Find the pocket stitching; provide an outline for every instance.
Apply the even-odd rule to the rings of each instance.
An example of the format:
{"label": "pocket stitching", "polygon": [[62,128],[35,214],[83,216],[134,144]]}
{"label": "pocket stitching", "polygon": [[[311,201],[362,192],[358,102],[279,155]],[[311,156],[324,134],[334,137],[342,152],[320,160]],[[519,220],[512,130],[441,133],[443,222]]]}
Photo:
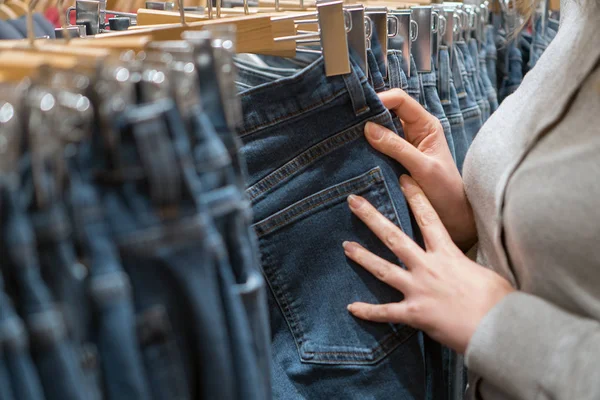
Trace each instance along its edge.
{"label": "pocket stitching", "polygon": [[[263,268],[267,282],[281,311],[294,339],[300,358],[304,362],[310,362],[315,355],[349,356],[354,359],[317,359],[316,362],[326,364],[348,364],[355,365],[364,364],[368,365],[377,363],[386,357],[418,331],[407,325],[399,327],[393,324],[387,324],[392,331],[376,342],[376,347],[365,347],[365,351],[313,351],[301,349],[306,343],[304,330],[295,310],[292,306],[285,289],[286,283],[277,272],[277,268],[272,267],[274,263],[269,253],[264,251],[264,259],[271,268]],[[389,194],[389,188],[384,178],[380,167],[376,167],[371,170],[353,179],[348,180],[321,192],[316,193],[278,212],[254,225],[256,230],[259,225],[264,224],[277,215],[302,204],[317,196],[324,198],[291,218],[285,218],[257,236],[262,237],[298,219],[324,204],[332,203],[350,192],[361,191],[374,185],[384,183],[375,192],[381,200],[381,211],[390,220],[400,225],[400,221],[394,204]],[[336,189],[340,193],[332,197],[327,196]],[[352,181],[359,182],[355,187]],[[381,353],[376,357],[372,356]]]}
{"label": "pocket stitching", "polygon": [[[323,205],[334,201],[350,192],[339,186],[334,186],[329,189],[306,198],[292,205],[291,207],[297,207],[308,201],[315,196],[323,197],[322,200],[289,219],[285,219],[257,235],[260,237],[264,236],[287,224],[291,221],[302,216]],[[355,187],[353,191],[360,191],[376,183],[380,183],[382,180],[381,171],[379,167],[376,168],[368,172],[364,178],[369,178],[366,181]],[[285,209],[260,222],[255,225],[256,229],[261,225],[267,222],[272,218],[276,216],[281,212],[285,211]],[[341,192],[333,197],[326,196],[337,189]],[[346,181],[347,185],[350,186],[351,182]]]}

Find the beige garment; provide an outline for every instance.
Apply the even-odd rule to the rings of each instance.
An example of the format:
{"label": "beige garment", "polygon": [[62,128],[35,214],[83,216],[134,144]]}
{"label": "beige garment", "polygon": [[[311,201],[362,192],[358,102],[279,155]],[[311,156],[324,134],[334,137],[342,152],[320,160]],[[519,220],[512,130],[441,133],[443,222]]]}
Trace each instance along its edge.
{"label": "beige garment", "polygon": [[596,0],[562,0],[561,5],[562,20],[559,32],[534,69],[527,74],[520,88],[506,100],[480,131],[467,156],[464,169],[465,187],[476,217],[479,237],[478,261],[495,270],[514,284],[520,291],[508,296],[492,309],[479,326],[467,349],[466,361],[471,373],[468,398],[488,400],[512,399],[535,400],[600,400],[600,50],[600,2]]}

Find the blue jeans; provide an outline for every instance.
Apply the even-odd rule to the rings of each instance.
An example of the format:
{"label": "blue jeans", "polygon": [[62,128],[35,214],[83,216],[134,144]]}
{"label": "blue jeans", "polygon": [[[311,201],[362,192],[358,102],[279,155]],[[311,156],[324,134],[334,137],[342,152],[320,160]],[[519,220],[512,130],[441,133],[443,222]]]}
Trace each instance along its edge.
{"label": "blue jeans", "polygon": [[489,99],[489,95],[488,90],[484,82],[483,73],[480,65],[479,58],[480,57],[478,48],[478,44],[476,39],[469,39],[468,47],[474,67],[473,71],[474,81],[476,86],[478,86],[481,95],[481,99],[480,103],[483,111],[482,120],[483,124],[488,119],[491,113],[491,107]]}
{"label": "blue jeans", "polygon": [[479,69],[484,92],[487,96],[488,103],[490,107],[490,115],[497,110],[498,106],[497,94],[495,89],[492,84],[491,80],[488,74],[487,63],[487,50],[486,46],[481,46],[479,54]]}
{"label": "blue jeans", "polygon": [[237,147],[238,138],[224,124],[218,133],[203,110],[197,109],[193,116],[193,159],[200,184],[201,191],[197,195],[204,209],[210,214],[221,237],[225,251],[218,253],[220,266],[221,288],[224,298],[225,310],[231,338],[230,342],[232,353],[235,357],[233,367],[236,371],[239,396],[248,399],[268,399],[270,395],[270,345],[266,291],[266,285],[259,269],[260,264],[254,232],[250,228],[252,218],[250,204],[245,198],[243,189],[238,186],[245,171],[236,168],[231,161],[235,157],[240,158]]}
{"label": "blue jeans", "polygon": [[[223,292],[223,286],[230,288],[231,279],[224,285],[221,274],[232,274],[222,260],[227,254],[223,241],[208,212],[202,208],[199,195],[202,191],[184,123],[172,101],[163,100],[132,107],[114,119],[114,127],[121,139],[119,152],[115,153],[101,143],[94,145],[100,182],[99,189],[111,233],[118,247],[123,267],[130,277],[133,288],[139,341],[150,390],[154,399],[184,399],[201,397],[238,398],[238,378],[233,367],[231,343],[233,339],[229,327],[224,299],[231,299],[230,290]],[[99,162],[111,157],[118,169]]]}
{"label": "blue jeans", "polygon": [[457,167],[462,172],[462,167],[469,144],[465,131],[465,123],[454,84],[450,63],[449,51],[447,47],[441,46],[439,54],[439,62],[438,85],[440,100],[450,125],[453,140]]}
{"label": "blue jeans", "polygon": [[[72,396],[76,393],[75,388],[90,399],[102,399],[102,383],[99,366],[100,364],[97,346],[88,330],[92,322],[92,310],[90,306],[87,280],[89,273],[88,268],[79,262],[75,247],[72,224],[68,217],[66,205],[57,194],[59,189],[53,185],[54,181],[52,171],[43,172],[44,185],[38,185],[38,190],[44,194],[42,201],[34,195],[24,197],[36,238],[40,266],[44,280],[48,285],[64,316],[68,336],[72,341],[75,356],[78,361],[72,368],[74,374],[76,369],[80,369],[83,374],[83,380],[71,382]],[[34,183],[28,171],[25,175],[25,181],[33,188]]]}
{"label": "blue jeans", "polygon": [[495,37],[495,30],[493,25],[487,25],[485,28],[485,41],[484,48],[485,46],[486,67],[488,74],[489,78],[493,88],[497,91],[498,86],[497,81],[497,51]]}
{"label": "blue jeans", "polygon": [[[3,279],[0,274],[0,330],[2,334],[0,353],[0,394],[2,399],[9,399],[40,400],[44,399],[43,389],[36,369],[30,355],[29,336],[23,322],[14,309],[12,301],[5,291]],[[7,265],[3,262],[2,268]]]}
{"label": "blue jeans", "polygon": [[75,241],[90,270],[87,285],[93,310],[92,324],[95,328],[95,341],[98,347],[106,396],[111,399],[151,399],[137,337],[135,313],[129,278],[122,267],[115,246],[110,238],[104,214],[96,188],[86,179],[83,166],[74,159],[71,163],[69,201],[71,217],[75,222]]}
{"label": "blue jeans", "polygon": [[437,90],[437,76],[433,60],[432,63],[432,71],[428,73],[420,73],[420,77],[423,89],[423,97],[426,109],[439,120],[442,126],[446,140],[454,161],[456,162],[457,158],[456,157],[454,141],[449,120],[446,115]]}
{"label": "blue jeans", "polygon": [[462,53],[458,47],[454,45],[454,54],[452,68],[452,74],[460,106],[464,121],[464,127],[469,147],[482,125],[482,116],[481,111],[475,100],[475,97],[466,70]]}
{"label": "blue jeans", "polygon": [[[400,89],[407,92],[408,86],[408,80],[402,66],[403,64],[403,60],[402,51],[398,50],[388,50],[388,73],[385,85],[385,90],[396,89]],[[398,117],[392,112],[392,120],[397,131],[400,136],[404,138],[404,133],[402,125]]]}
{"label": "blue jeans", "polygon": [[414,58],[411,53],[410,62],[411,62],[410,71],[410,75],[408,75],[408,88],[407,92],[413,99],[417,101],[424,106],[424,100],[422,97],[422,90],[418,72]]}
{"label": "blue jeans", "polygon": [[471,50],[466,42],[460,41],[455,43],[455,47],[456,45],[462,54],[467,75],[467,79],[469,82],[474,97],[473,97],[481,113],[482,123],[488,118],[487,103],[484,99],[479,82],[477,70],[475,63],[479,58],[473,59]]}
{"label": "blue jeans", "polygon": [[420,399],[426,396],[425,366],[418,332],[408,326],[365,322],[352,317],[346,310],[347,303],[358,300],[380,303],[400,300],[402,296],[347,259],[340,248],[343,240],[356,240],[386,259],[398,263],[397,258],[359,221],[351,215],[345,200],[351,193],[363,195],[407,234],[413,236],[413,222],[397,181],[399,174],[407,172],[399,164],[371,148],[364,137],[363,129],[366,121],[373,121],[394,130],[391,117],[358,67],[354,64],[352,74],[327,78],[324,73],[323,59],[319,59],[296,75],[245,91],[241,96],[244,113],[244,125],[240,132],[243,143],[242,152],[248,163],[247,193],[252,203],[256,231],[261,252],[263,271],[270,287],[271,335],[273,342],[273,394],[275,398],[383,398],[392,393],[402,399]]}
{"label": "blue jeans", "polygon": [[[23,187],[8,186],[0,187],[3,207],[1,225],[4,239],[1,244],[3,269],[6,273],[7,281],[19,308],[19,313],[24,319],[30,336],[31,352],[38,371],[46,399],[79,399],[86,398],[85,380],[80,361],[76,355],[75,348],[68,336],[68,331],[64,316],[54,302],[53,296],[42,278],[35,243],[35,237],[32,225],[27,215],[21,193],[31,193],[31,182],[27,181]],[[32,385],[28,397],[38,398],[36,377],[25,372],[20,383]],[[22,345],[16,345],[15,359],[24,372],[27,368],[27,360],[18,357]],[[19,390],[15,384],[14,389]]]}
{"label": "blue jeans", "polygon": [[498,91],[499,101],[501,102],[515,91],[520,85],[523,78],[522,67],[523,63],[521,51],[517,45],[516,40],[513,40],[506,42],[506,48],[503,55],[505,59],[503,64],[505,68],[503,72],[502,83]]}
{"label": "blue jeans", "polygon": [[377,93],[381,92],[385,90],[385,85],[380,66],[372,50],[368,48],[367,53],[368,77],[369,82],[373,88]]}

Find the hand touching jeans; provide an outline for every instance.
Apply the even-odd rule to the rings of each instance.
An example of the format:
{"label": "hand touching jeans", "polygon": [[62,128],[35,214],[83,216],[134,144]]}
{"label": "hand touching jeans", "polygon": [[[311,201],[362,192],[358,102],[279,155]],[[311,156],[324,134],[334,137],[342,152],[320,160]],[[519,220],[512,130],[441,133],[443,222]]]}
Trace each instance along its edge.
{"label": "hand touching jeans", "polygon": [[406,140],[385,128],[370,122],[365,127],[366,138],[374,148],[401,163],[421,187],[456,244],[465,252],[476,242],[476,231],[472,209],[465,194],[462,179],[449,150],[441,124],[434,116],[430,114],[416,101],[399,88],[379,94],[384,105],[398,116],[402,123]]}
{"label": "hand touching jeans", "polygon": [[369,271],[376,277],[404,294],[404,300],[397,303],[375,305],[357,302],[348,306],[348,310],[356,317],[376,322],[403,323],[424,331],[434,339],[463,354],[482,318],[505,296],[514,290],[510,283],[489,269],[484,268],[467,258],[455,244],[423,191],[411,177],[403,176],[400,180],[401,187],[414,214],[424,238],[426,250],[422,249],[395,225],[381,214],[362,197],[351,195],[348,200],[351,211],[367,225],[406,266],[406,270],[379,257],[355,242],[343,242],[345,255]]}

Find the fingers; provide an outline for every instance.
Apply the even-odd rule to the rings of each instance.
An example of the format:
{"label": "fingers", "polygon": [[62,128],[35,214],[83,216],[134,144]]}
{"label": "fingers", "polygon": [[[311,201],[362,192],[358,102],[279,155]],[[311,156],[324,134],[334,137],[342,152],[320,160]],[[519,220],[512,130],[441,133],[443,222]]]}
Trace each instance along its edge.
{"label": "fingers", "polygon": [[422,105],[401,89],[393,89],[381,93],[378,95],[384,106],[395,113],[401,120],[408,124],[415,124],[427,121],[431,118],[434,118]]}
{"label": "fingers", "polygon": [[371,231],[376,234],[379,238],[396,256],[402,260],[409,269],[418,264],[424,252],[418,245],[395,225],[372,206],[370,203],[360,196],[350,195],[348,201],[351,211],[368,226]]}
{"label": "fingers", "polygon": [[365,135],[371,146],[380,152],[392,158],[404,166],[412,174],[424,165],[429,162],[428,157],[407,141],[388,129],[380,125],[370,122],[365,125]]}
{"label": "fingers", "polygon": [[375,322],[388,323],[392,323],[396,324],[401,323],[408,324],[408,316],[407,309],[405,302],[376,305],[358,302],[348,305],[348,310],[355,316],[361,319]]}
{"label": "fingers", "polygon": [[400,179],[400,184],[404,194],[409,204],[423,235],[426,247],[428,249],[434,250],[442,246],[446,246],[452,242],[451,238],[436,212],[420,187],[411,177],[404,175]]}
{"label": "fingers", "polygon": [[391,263],[372,253],[357,243],[351,242],[344,242],[343,245],[346,256],[360,265],[381,281],[394,288],[402,292],[409,286],[409,281],[411,277],[410,273],[397,265]]}

